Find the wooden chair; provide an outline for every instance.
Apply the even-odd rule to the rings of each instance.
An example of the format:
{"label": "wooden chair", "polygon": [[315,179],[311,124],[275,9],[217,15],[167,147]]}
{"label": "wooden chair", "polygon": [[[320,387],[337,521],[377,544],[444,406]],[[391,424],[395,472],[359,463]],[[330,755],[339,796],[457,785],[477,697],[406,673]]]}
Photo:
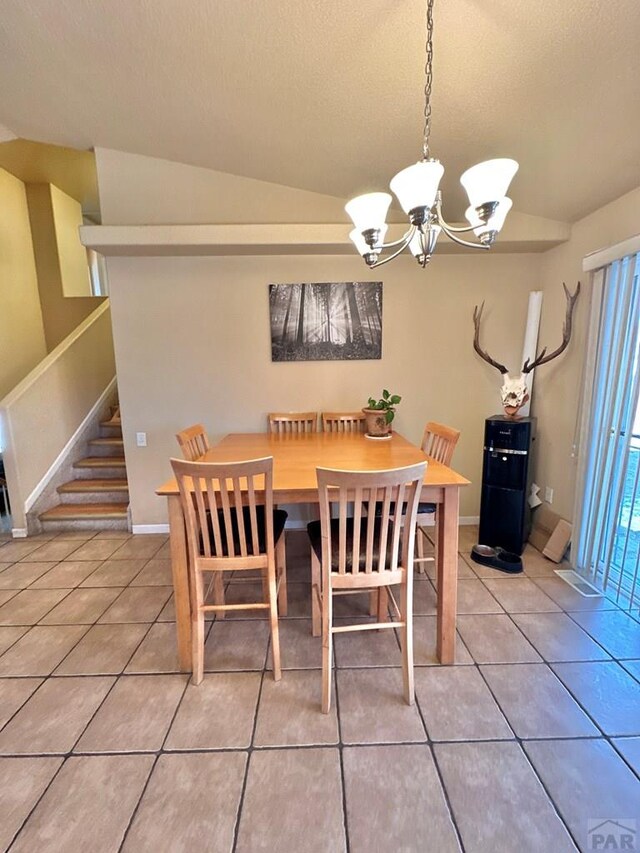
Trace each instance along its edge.
{"label": "wooden chair", "polygon": [[313,433],[317,432],[317,422],[318,418],[316,412],[294,412],[290,413],[268,413],[268,432],[274,434],[290,434]]}
{"label": "wooden chair", "polygon": [[[269,611],[271,632],[274,680],[280,680],[281,672],[277,597],[286,605],[286,560],[284,530],[287,512],[273,509],[272,476],[273,458],[268,458],[229,463],[205,463],[170,459],[177,481],[186,524],[191,594],[193,684],[200,684],[203,678],[205,613],[212,611],[219,614],[232,610],[264,609]],[[266,594],[263,601],[242,604],[206,603],[211,585],[217,581],[221,587],[225,571],[257,570],[266,573]],[[204,590],[204,573],[213,573],[208,589]]]}
{"label": "wooden chair", "polygon": [[176,438],[183,454],[184,458],[190,461],[195,461],[203,456],[210,446],[207,434],[204,428],[201,424],[197,424],[183,430],[176,435]]}
{"label": "wooden chair", "polygon": [[363,412],[349,412],[345,413],[331,412],[323,412],[321,416],[323,432],[346,433],[361,433],[365,431],[366,422]]}
{"label": "wooden chair", "polygon": [[[322,712],[328,714],[331,702],[333,635],[340,632],[399,627],[401,640],[404,694],[408,705],[414,702],[412,625],[413,559],[417,506],[427,463],[408,467],[374,472],[357,472],[317,469],[320,510],[320,521],[311,522],[307,528],[311,546],[312,570],[312,616],[313,632],[316,637],[322,624]],[[377,622],[333,626],[333,594],[361,594],[367,591],[377,592]],[[400,583],[401,591],[399,608],[389,588]],[[393,506],[405,508],[407,523],[402,525],[402,513],[392,513]],[[387,621],[389,599],[396,621]],[[347,517],[347,507],[352,502],[353,518]],[[332,505],[337,506],[337,517],[332,519]],[[381,515],[376,515],[376,503],[382,506]]]}
{"label": "wooden chair", "polygon": [[[456,446],[460,436],[460,431],[448,426],[434,422],[427,422],[421,445],[422,449],[428,456],[445,465],[449,466]],[[433,556],[425,556],[425,545],[424,540],[428,536],[422,526],[427,524],[436,512],[438,506],[432,503],[420,502],[418,507],[417,520],[418,532],[416,546],[417,556],[414,560],[418,565],[418,572],[424,572],[423,563],[435,560]]]}

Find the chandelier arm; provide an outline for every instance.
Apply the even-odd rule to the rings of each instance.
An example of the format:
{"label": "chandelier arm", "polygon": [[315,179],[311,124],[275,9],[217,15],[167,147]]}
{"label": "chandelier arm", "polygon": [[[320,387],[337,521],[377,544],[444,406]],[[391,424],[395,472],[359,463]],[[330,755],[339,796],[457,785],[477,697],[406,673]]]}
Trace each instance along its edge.
{"label": "chandelier arm", "polygon": [[403,244],[403,248],[409,243],[416,229],[416,226],[410,226],[410,229],[399,239],[395,241],[390,242],[381,244],[378,248],[385,249],[392,248],[401,244]]}
{"label": "chandelier arm", "polygon": [[471,225],[465,226],[455,226],[451,225],[444,220],[440,214],[437,219],[437,223],[447,232],[462,233],[467,233],[473,230],[475,226]]}
{"label": "chandelier arm", "polygon": [[369,266],[370,269],[374,269],[387,263],[399,256],[409,244],[416,230],[417,230],[415,226],[412,227],[403,240],[402,244],[398,250],[387,257],[379,260]]}
{"label": "chandelier arm", "polygon": [[443,231],[453,241],[463,246],[470,248],[487,250],[491,248],[490,244],[476,243],[461,239],[453,232],[441,221],[440,223]]}
{"label": "chandelier arm", "polygon": [[438,224],[440,224],[447,233],[451,232],[460,233],[471,232],[475,226],[471,225],[463,226],[453,226],[445,221],[442,211],[442,202],[441,191],[438,191],[436,202],[436,213]]}

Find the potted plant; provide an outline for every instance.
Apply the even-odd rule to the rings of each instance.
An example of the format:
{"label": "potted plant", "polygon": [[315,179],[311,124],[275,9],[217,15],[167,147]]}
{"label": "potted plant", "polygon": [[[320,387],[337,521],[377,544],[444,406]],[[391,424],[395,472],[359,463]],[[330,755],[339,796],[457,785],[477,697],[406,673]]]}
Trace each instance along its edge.
{"label": "potted plant", "polygon": [[396,406],[401,402],[401,397],[397,395],[392,395],[386,388],[382,393],[382,397],[377,401],[371,396],[368,401],[368,406],[362,409],[366,419],[366,435],[375,438],[383,438],[390,437],[391,433],[391,425],[395,415]]}

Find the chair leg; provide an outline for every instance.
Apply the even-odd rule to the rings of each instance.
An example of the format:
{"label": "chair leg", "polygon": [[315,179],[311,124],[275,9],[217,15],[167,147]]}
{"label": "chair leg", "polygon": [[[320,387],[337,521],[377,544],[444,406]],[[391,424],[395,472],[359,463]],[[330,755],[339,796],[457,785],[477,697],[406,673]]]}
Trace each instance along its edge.
{"label": "chair leg", "polygon": [[384,587],[380,587],[378,590],[377,615],[377,622],[383,622],[388,621],[388,590]]}
{"label": "chair leg", "polygon": [[332,591],[328,582],[322,596],[322,714],[328,714],[331,707],[331,692],[333,639],[332,628]]}
{"label": "chair leg", "polygon": [[279,634],[277,592],[275,570],[275,566],[272,562],[268,569],[268,594],[270,622],[272,654],[273,672],[274,680],[278,682],[281,678],[281,663]]}
{"label": "chair leg", "polygon": [[204,613],[201,608],[203,604],[204,595],[203,584],[203,578],[201,572],[195,572],[195,578],[194,601],[195,607],[192,616],[192,635],[191,639],[192,647],[192,683],[197,686],[202,682],[204,674],[204,644],[205,624]]}
{"label": "chair leg", "polygon": [[380,598],[379,595],[379,590],[374,590],[369,593],[369,615],[373,617],[377,616],[378,612]]}
{"label": "chair leg", "polygon": [[[424,535],[419,525],[417,525],[416,530],[416,545],[417,555],[419,560],[423,560],[425,556],[424,539]],[[423,562],[417,562],[418,572],[421,573],[425,573],[425,568]]]}
{"label": "chair leg", "polygon": [[414,704],[414,676],[413,653],[413,585],[412,573],[407,573],[402,585],[401,598],[401,617],[404,624],[400,631],[400,638],[402,657],[403,689],[405,701],[410,705]]}
{"label": "chair leg", "polygon": [[311,580],[312,612],[312,635],[318,638],[321,634],[321,629],[322,615],[320,606],[315,589],[316,587],[322,598],[321,577],[321,565],[313,549],[311,549]]}
{"label": "chair leg", "polygon": [[[214,577],[213,590],[214,603],[217,605],[225,605],[224,580],[223,572],[216,572]],[[221,620],[225,619],[225,611],[221,610],[222,611],[214,611],[216,614],[216,619]]]}
{"label": "chair leg", "polygon": [[279,616],[286,616],[288,611],[287,590],[286,556],[285,533],[283,531],[276,545],[276,551],[275,555],[276,561],[277,575],[279,579],[278,602]]}

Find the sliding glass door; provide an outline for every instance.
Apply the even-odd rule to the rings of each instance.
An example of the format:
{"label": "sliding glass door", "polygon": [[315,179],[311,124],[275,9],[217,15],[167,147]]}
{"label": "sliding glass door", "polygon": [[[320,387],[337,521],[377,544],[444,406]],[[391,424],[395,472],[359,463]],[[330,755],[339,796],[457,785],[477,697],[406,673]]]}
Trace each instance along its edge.
{"label": "sliding glass door", "polygon": [[629,447],[629,451],[624,473],[622,499],[615,523],[614,543],[608,580],[609,589],[614,592],[619,599],[635,601],[640,597],[640,424],[640,402],[636,409]]}
{"label": "sliding glass door", "polygon": [[640,421],[639,413],[640,368],[640,255],[631,255],[611,264],[594,275],[592,304],[586,373],[574,545],[574,562],[577,569],[625,606],[637,608],[640,597],[639,559],[640,549]]}

